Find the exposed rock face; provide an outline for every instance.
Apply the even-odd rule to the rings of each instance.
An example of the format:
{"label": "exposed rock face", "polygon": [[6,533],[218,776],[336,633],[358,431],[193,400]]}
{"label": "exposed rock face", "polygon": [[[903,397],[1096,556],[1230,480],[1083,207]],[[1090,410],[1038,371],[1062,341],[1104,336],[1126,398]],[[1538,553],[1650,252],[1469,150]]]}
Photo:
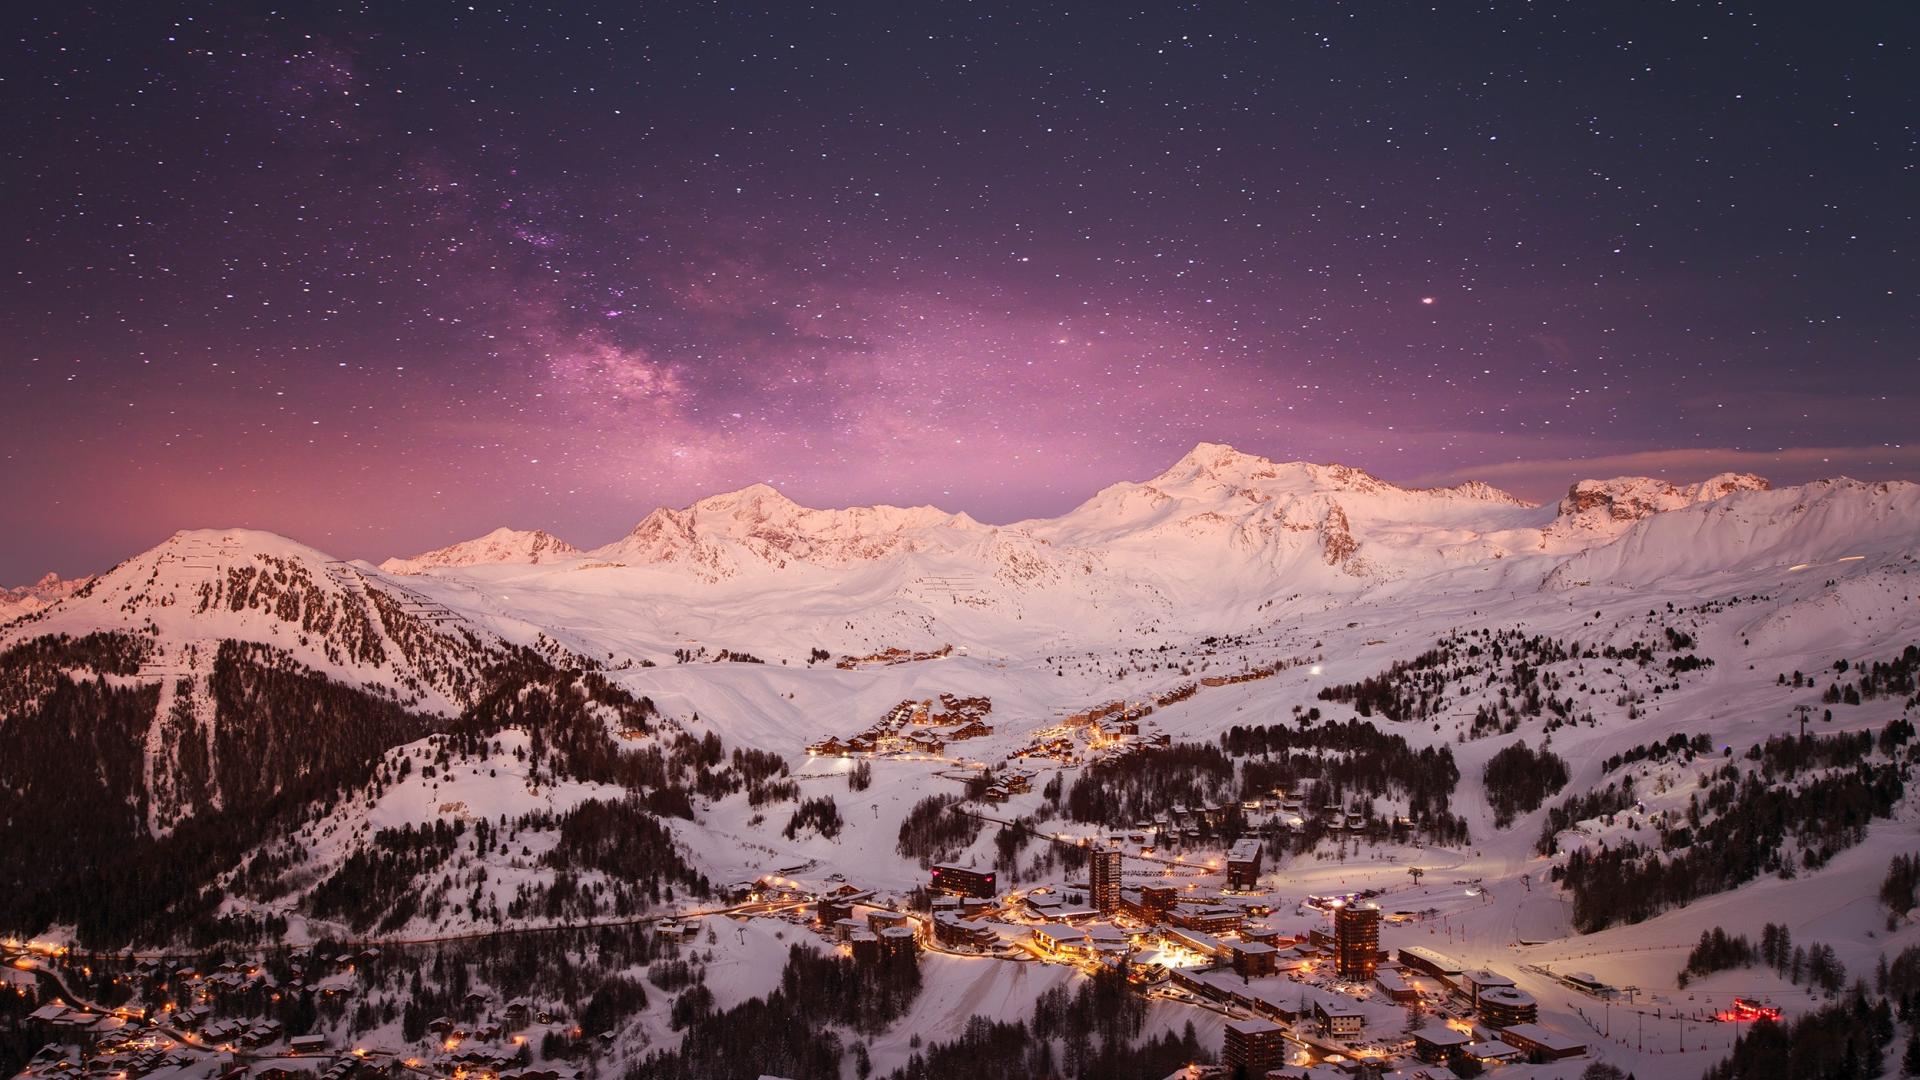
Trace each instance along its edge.
{"label": "exposed rock face", "polygon": [[1627,527],[1661,513],[1722,498],[1739,492],[1771,490],[1768,480],[1753,474],[1724,473],[1697,484],[1683,486],[1650,477],[1620,477],[1603,480],[1592,479],[1575,482],[1558,505],[1556,520],[1545,530],[1549,540],[1608,537],[1616,535]]}

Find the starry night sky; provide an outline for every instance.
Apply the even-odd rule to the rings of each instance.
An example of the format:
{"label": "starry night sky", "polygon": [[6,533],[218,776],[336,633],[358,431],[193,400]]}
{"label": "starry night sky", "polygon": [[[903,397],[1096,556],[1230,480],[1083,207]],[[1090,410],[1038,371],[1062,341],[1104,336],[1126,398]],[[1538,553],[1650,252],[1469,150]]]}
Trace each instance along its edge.
{"label": "starry night sky", "polygon": [[1479,478],[1545,500],[1579,476],[1648,473],[1684,479],[1740,467],[1789,483],[1823,475],[1920,476],[1920,269],[1917,5],[1051,3],[499,5],[411,1],[357,5],[52,4],[13,8],[0,73],[9,131],[0,149],[0,582],[97,570],[184,527],[247,525],[282,531],[340,555],[377,558],[458,540],[501,524],[550,528],[582,546],[610,541],[653,507],[765,480],[808,505],[931,502],[996,522],[1063,511],[1107,482],[1151,476],[1203,438],[1277,458],[1347,462],[1404,484]]}

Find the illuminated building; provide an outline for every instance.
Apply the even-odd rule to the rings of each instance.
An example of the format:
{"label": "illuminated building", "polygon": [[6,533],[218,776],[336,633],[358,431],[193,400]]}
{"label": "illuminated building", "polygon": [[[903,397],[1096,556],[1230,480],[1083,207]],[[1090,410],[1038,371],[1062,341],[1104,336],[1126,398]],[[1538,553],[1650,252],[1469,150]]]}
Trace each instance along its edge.
{"label": "illuminated building", "polygon": [[1266,1020],[1253,1018],[1230,1021],[1225,1025],[1223,1060],[1230,1070],[1245,1069],[1245,1075],[1255,1077],[1264,1076],[1267,1071],[1285,1065],[1285,1045],[1281,1026]]}
{"label": "illuminated building", "polygon": [[932,868],[931,884],[935,890],[953,895],[991,898],[997,894],[995,873],[978,871],[969,868],[943,864]]}
{"label": "illuminated building", "polygon": [[1123,873],[1123,854],[1118,848],[1100,847],[1092,851],[1090,861],[1090,897],[1094,907],[1104,914],[1110,914],[1119,908]]}
{"label": "illuminated building", "polygon": [[1227,885],[1228,890],[1249,891],[1256,889],[1261,867],[1262,845],[1258,839],[1244,839],[1235,843],[1229,851],[1227,858]]}
{"label": "illuminated building", "polygon": [[1334,945],[1336,971],[1343,978],[1357,981],[1372,980],[1377,967],[1379,950],[1379,909],[1375,904],[1345,904],[1335,910]]}

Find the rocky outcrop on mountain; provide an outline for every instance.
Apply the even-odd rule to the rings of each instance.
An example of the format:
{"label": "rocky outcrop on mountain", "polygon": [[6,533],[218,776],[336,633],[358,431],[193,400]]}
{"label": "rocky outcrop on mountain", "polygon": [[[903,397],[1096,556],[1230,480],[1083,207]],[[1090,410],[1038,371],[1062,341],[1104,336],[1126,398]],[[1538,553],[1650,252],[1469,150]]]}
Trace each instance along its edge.
{"label": "rocky outcrop on mountain", "polygon": [[1650,477],[1620,477],[1603,480],[1584,480],[1574,483],[1556,508],[1556,518],[1544,531],[1547,544],[1569,541],[1580,543],[1609,539],[1619,535],[1632,525],[1657,514],[1715,500],[1740,491],[1765,491],[1771,487],[1766,479],[1750,474],[1725,473],[1697,484],[1683,486]]}

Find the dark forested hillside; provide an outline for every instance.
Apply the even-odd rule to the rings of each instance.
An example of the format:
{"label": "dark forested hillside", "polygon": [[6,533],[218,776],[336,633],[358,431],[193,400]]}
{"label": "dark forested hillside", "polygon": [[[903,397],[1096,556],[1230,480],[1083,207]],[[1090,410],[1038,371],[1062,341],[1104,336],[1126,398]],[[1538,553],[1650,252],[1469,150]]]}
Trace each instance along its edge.
{"label": "dark forested hillside", "polygon": [[81,903],[109,866],[115,865],[144,832],[145,794],[142,778],[144,737],[158,704],[158,685],[129,688],[110,685],[103,674],[77,680],[68,671],[124,672],[137,663],[141,643],[124,635],[93,635],[82,639],[43,638],[14,647],[0,657],[0,697],[14,704],[0,728],[0,918],[7,926],[33,928],[81,917]]}
{"label": "dark forested hillside", "polygon": [[219,648],[210,685],[217,708],[215,771],[221,796],[228,805],[251,804],[283,794],[294,800],[310,799],[344,784],[364,780],[382,749],[423,736],[445,722],[407,711],[394,703],[342,685],[296,663],[286,653],[261,645],[226,641]]}

